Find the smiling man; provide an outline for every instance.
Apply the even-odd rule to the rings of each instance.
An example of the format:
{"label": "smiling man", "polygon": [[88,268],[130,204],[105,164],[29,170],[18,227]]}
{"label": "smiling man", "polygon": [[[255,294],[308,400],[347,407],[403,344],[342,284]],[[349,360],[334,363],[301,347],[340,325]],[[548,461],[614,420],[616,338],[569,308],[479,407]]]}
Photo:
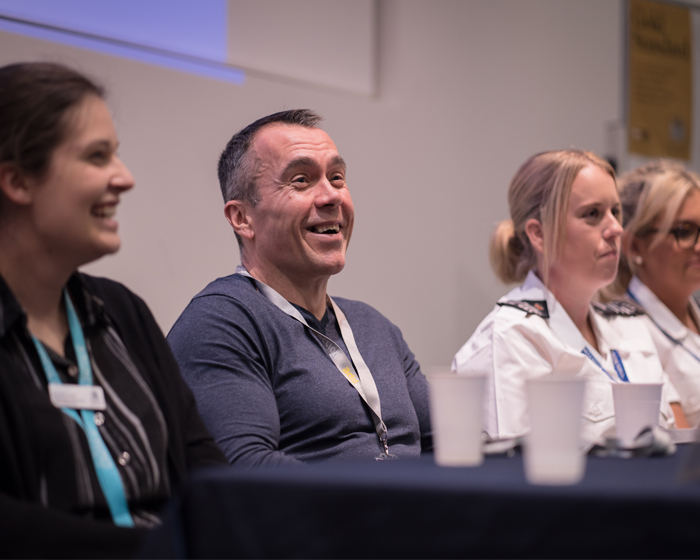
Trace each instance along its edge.
{"label": "smiling man", "polygon": [[426,381],[398,328],[365,303],[327,296],[328,278],[344,269],[346,251],[353,231],[354,209],[346,181],[346,165],[329,136],[317,126],[321,117],[308,110],[291,110],[263,117],[234,135],[219,160],[219,179],[225,203],[224,213],[238,240],[242,264],[233,275],[212,282],[193,299],[167,336],[186,380],[193,389],[202,417],[230,462],[252,465],[292,463],[341,458],[387,458],[415,456],[432,448]]}

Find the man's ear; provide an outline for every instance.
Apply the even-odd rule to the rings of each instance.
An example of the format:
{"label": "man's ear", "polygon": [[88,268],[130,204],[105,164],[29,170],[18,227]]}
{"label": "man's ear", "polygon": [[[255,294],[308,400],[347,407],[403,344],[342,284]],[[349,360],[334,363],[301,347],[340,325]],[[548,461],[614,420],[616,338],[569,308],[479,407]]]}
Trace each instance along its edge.
{"label": "man's ear", "polygon": [[531,218],[525,223],[525,231],[533,248],[539,253],[544,254],[544,245],[543,230],[541,222],[537,219]]}
{"label": "man's ear", "polygon": [[227,220],[235,232],[241,237],[250,240],[254,238],[253,222],[252,217],[249,211],[250,205],[240,200],[231,200],[225,204],[224,211]]}
{"label": "man's ear", "polygon": [[29,187],[29,181],[16,164],[11,162],[0,163],[0,192],[8,199],[18,205],[25,205],[30,203],[32,199],[31,190]]}

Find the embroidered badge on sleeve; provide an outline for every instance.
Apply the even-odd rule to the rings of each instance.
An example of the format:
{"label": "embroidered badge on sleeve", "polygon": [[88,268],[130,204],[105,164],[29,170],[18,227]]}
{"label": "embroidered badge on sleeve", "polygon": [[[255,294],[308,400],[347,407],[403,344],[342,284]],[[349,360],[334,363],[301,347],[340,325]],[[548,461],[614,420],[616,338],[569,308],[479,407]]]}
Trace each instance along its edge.
{"label": "embroidered badge on sleeve", "polygon": [[547,303],[545,300],[512,300],[508,301],[498,301],[496,305],[513,307],[523,311],[528,315],[536,315],[544,319],[549,318]]}
{"label": "embroidered badge on sleeve", "polygon": [[592,302],[593,307],[597,313],[605,317],[623,316],[632,317],[644,315],[645,313],[642,308],[632,302],[622,301],[613,301],[606,303]]}

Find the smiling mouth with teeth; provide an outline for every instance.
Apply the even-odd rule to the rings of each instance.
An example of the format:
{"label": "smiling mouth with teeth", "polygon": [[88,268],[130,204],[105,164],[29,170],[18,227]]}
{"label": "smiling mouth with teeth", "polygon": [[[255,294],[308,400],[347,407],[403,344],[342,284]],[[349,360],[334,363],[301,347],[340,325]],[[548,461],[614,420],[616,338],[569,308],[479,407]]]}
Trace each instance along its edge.
{"label": "smiling mouth with teeth", "polygon": [[96,208],[92,210],[92,214],[97,217],[102,218],[109,218],[113,217],[116,213],[116,206],[104,206],[102,207]]}
{"label": "smiling mouth with teeth", "polygon": [[332,225],[322,226],[315,226],[308,228],[310,232],[325,234],[332,234],[339,233],[341,227],[337,224]]}

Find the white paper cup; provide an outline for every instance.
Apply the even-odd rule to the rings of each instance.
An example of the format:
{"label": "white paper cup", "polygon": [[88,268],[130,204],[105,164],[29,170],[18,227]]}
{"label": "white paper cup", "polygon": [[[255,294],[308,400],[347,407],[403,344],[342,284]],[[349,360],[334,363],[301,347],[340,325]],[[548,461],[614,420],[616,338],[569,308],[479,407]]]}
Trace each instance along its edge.
{"label": "white paper cup", "polygon": [[612,385],[615,413],[615,423],[618,440],[623,447],[628,447],[632,445],[637,435],[647,427],[653,428],[658,426],[663,383],[616,383]]}
{"label": "white paper cup", "polygon": [[585,388],[585,380],[580,378],[541,378],[526,381],[526,387],[530,420],[530,431],[525,438],[524,463],[526,478],[531,484],[556,485],[575,484],[581,480],[585,471],[585,457],[581,444],[582,407]]}
{"label": "white paper cup", "polygon": [[434,457],[436,464],[443,466],[473,466],[481,464],[483,460],[482,447],[482,433],[484,408],[483,399],[486,378],[482,376],[466,376],[453,373],[434,373],[428,377],[429,385],[431,421],[433,433]]}

